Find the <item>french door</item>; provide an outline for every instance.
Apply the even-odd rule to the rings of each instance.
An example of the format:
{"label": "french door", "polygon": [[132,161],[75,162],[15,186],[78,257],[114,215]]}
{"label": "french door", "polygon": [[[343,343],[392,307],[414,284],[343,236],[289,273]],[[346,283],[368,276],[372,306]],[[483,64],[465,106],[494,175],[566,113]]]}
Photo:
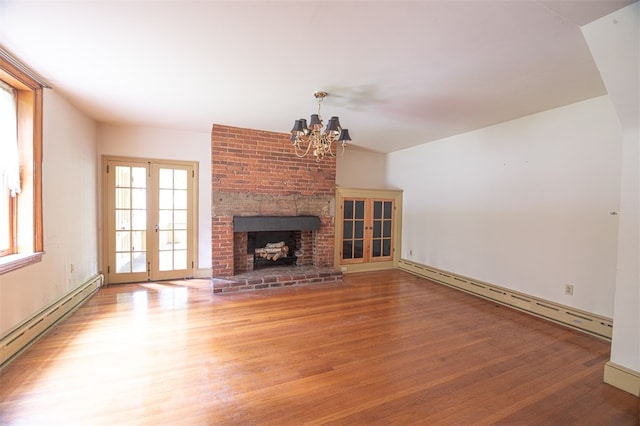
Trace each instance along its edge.
{"label": "french door", "polygon": [[182,278],[193,276],[194,267],[196,235],[194,231],[196,210],[194,204],[197,164],[184,162],[168,162],[105,158],[104,178],[105,186],[105,254],[107,283],[119,283]]}

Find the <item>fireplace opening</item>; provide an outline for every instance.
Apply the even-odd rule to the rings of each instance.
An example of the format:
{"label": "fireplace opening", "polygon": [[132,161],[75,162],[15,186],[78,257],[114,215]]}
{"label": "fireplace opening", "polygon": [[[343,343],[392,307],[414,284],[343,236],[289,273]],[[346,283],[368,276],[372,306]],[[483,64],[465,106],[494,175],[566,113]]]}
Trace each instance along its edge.
{"label": "fireplace opening", "polygon": [[247,233],[247,254],[253,256],[253,269],[255,270],[275,266],[292,265],[296,265],[301,246],[301,236],[299,231],[257,231]]}

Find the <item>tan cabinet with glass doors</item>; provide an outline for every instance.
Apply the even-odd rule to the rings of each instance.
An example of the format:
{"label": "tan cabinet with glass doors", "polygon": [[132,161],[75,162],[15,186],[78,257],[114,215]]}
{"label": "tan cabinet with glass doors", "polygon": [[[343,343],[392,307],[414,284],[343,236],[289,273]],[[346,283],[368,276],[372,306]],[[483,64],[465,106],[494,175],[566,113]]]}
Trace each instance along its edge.
{"label": "tan cabinet with glass doors", "polygon": [[336,192],[337,196],[335,262],[344,272],[350,272],[387,269],[395,267],[398,261],[400,238],[400,217],[402,192],[393,190],[365,190],[338,188]]}

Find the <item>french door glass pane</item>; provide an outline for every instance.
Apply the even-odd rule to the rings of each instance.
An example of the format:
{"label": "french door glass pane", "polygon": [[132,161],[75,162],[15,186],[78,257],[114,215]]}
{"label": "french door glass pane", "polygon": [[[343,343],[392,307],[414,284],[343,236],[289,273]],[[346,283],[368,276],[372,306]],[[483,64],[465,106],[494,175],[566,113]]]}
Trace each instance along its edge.
{"label": "french door glass pane", "polygon": [[184,250],[178,250],[174,251],[174,269],[178,270],[187,269],[187,251],[186,249]]}
{"label": "french door glass pane", "polygon": [[159,188],[167,188],[171,189],[174,187],[173,182],[173,169],[160,169],[159,174]]}
{"label": "french door glass pane", "polygon": [[136,230],[146,230],[147,225],[146,210],[142,210],[138,209],[139,210],[131,210],[131,229]]}
{"label": "french door glass pane", "polygon": [[159,270],[162,271],[169,271],[174,269],[173,264],[173,252],[169,250],[169,251],[164,250],[166,251],[161,250],[159,253]]}
{"label": "french door glass pane", "polygon": [[126,209],[130,208],[130,188],[115,188],[115,209]]}
{"label": "french door glass pane", "polygon": [[174,203],[173,207],[176,209],[185,209],[186,211],[187,205],[187,191],[185,190],[175,190],[174,193]]}
{"label": "french door glass pane", "polygon": [[131,210],[115,210],[115,230],[127,230],[131,229]]}
{"label": "french door glass pane", "polygon": [[135,209],[146,209],[146,189],[132,189],[132,194],[131,207]]}
{"label": "french door glass pane", "polygon": [[164,168],[159,168],[159,218],[158,223],[159,251],[159,271],[183,270],[187,268],[187,218],[188,196],[187,188],[188,184],[188,170]]}
{"label": "french door glass pane", "polygon": [[187,229],[187,210],[175,210],[173,213],[174,219],[173,224],[174,222],[174,229]]}
{"label": "french door glass pane", "polygon": [[147,268],[146,253],[147,252],[133,252],[132,255],[133,259],[132,272],[137,273],[141,272],[145,272]]}
{"label": "french door glass pane", "polygon": [[147,172],[146,168],[142,167],[133,167],[131,171],[132,182],[131,183],[131,187],[136,188],[146,188],[147,181],[146,176],[147,178]]}
{"label": "french door glass pane", "polygon": [[160,209],[173,209],[173,190],[161,189],[159,191],[159,205]]}
{"label": "french door glass pane", "polygon": [[181,170],[177,169],[175,170],[174,171],[174,186],[172,186],[176,189],[180,189],[185,190],[188,188],[188,178],[187,180],[188,175],[187,170]]}
{"label": "french door glass pane", "polygon": [[123,273],[144,272],[146,268],[146,235],[147,221],[146,198],[146,167],[115,166],[115,198],[114,202],[115,208],[115,241],[116,273]]}

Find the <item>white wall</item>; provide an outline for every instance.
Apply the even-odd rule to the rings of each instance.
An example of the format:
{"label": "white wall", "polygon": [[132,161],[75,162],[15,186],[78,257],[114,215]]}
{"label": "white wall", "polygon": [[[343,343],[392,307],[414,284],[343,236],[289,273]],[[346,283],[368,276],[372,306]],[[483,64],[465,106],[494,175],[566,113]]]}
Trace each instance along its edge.
{"label": "white wall", "polygon": [[386,158],[385,154],[368,151],[355,147],[348,146],[343,157],[337,157],[336,172],[336,182],[337,186],[347,188],[380,189],[388,189],[386,185]]}
{"label": "white wall", "polygon": [[[198,207],[198,263],[197,267],[202,277],[210,276],[211,259],[211,136],[209,132],[199,132],[107,124],[100,124],[98,132],[98,163],[102,162],[101,156],[115,156],[188,161],[199,162]],[[99,206],[102,208],[102,199]]]}
{"label": "white wall", "polygon": [[614,324],[611,357],[612,362],[635,371],[640,377],[640,122],[640,3],[635,3],[583,27],[583,32],[615,108],[623,129],[622,146],[621,212],[618,245],[618,258],[615,294]]}
{"label": "white wall", "polygon": [[[404,189],[403,212],[402,257],[414,261],[612,318],[616,262],[618,216],[609,214],[619,210],[621,130],[610,99],[604,96],[390,154],[388,158],[388,184]],[[564,295],[564,284],[574,284],[574,296]]]}
{"label": "white wall", "polygon": [[94,121],[86,117],[53,90],[45,90],[43,109],[43,172],[42,176],[44,253],[42,262],[4,274],[0,276],[0,336],[67,293],[78,287],[98,272],[97,247],[97,168],[96,161],[97,127]]}

